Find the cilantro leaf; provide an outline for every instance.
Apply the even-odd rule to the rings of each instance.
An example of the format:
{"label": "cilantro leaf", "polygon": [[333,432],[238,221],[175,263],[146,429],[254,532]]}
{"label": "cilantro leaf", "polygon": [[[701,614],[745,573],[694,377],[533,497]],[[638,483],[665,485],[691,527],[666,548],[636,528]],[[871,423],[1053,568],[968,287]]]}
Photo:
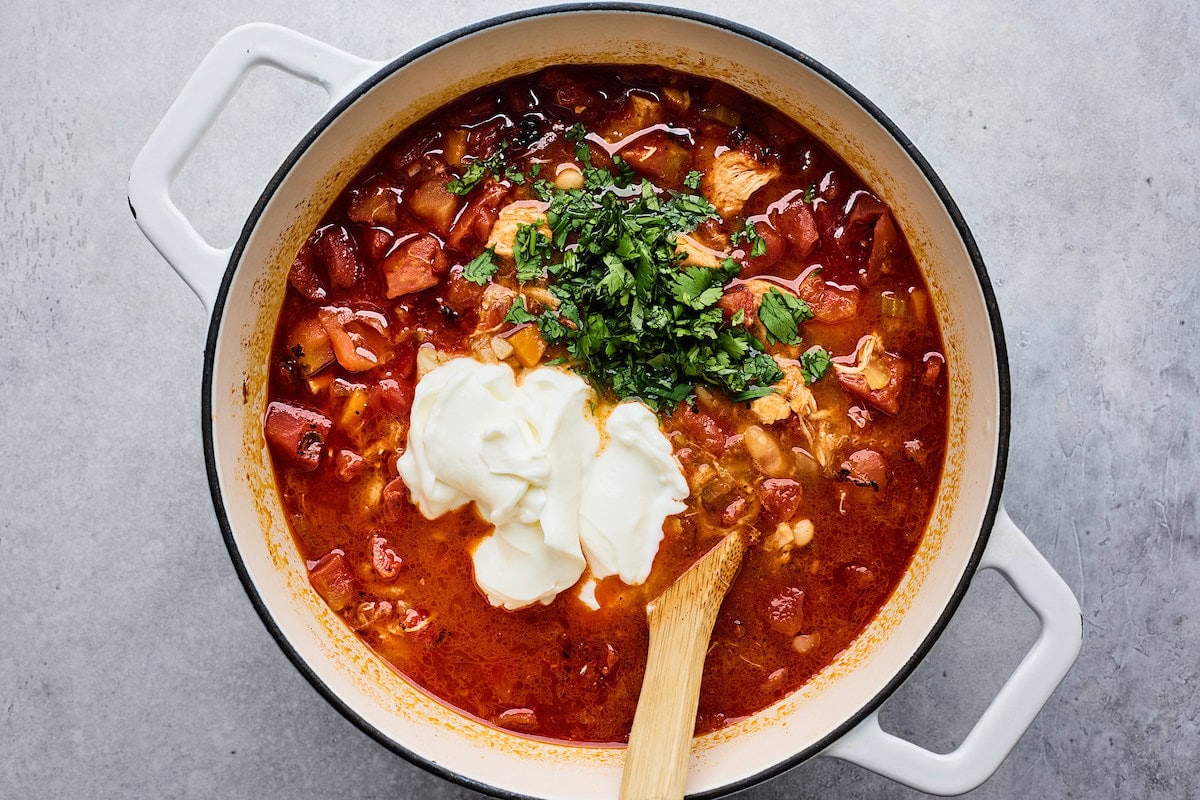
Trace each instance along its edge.
{"label": "cilantro leaf", "polygon": [[816,194],[816,184],[810,184],[805,191],[803,198],[803,202],[810,204],[813,202]]}
{"label": "cilantro leaf", "polygon": [[527,310],[524,297],[520,297],[512,305],[504,318],[504,322],[515,325],[524,324],[537,321],[537,316]]}
{"label": "cilantro leaf", "polygon": [[748,220],[744,223],[744,228],[734,232],[730,238],[731,243],[735,245],[744,242],[750,245],[750,250],[749,255],[752,257],[758,257],[766,254],[766,240],[759,234],[755,223]]}
{"label": "cilantro leaf", "polygon": [[488,170],[483,162],[476,161],[468,165],[461,177],[451,179],[446,185],[446,189],[450,192],[457,195],[467,195],[485,176]]}
{"label": "cilantro leaf", "polygon": [[830,355],[824,348],[815,346],[801,355],[800,360],[801,370],[807,385],[811,385],[822,378],[827,371],[831,364]]}
{"label": "cilantro leaf", "polygon": [[761,300],[758,316],[766,329],[769,341],[794,345],[800,343],[799,326],[802,322],[812,319],[813,313],[805,301],[789,293],[784,293],[773,287]]}
{"label": "cilantro leaf", "polygon": [[495,248],[488,248],[465,265],[462,275],[465,280],[481,285],[486,284],[494,275],[499,267],[495,260]]}
{"label": "cilantro leaf", "polygon": [[527,224],[518,226],[513,247],[518,281],[523,283],[536,279],[542,275],[549,255],[550,241],[539,229],[538,225]]}
{"label": "cilantro leaf", "polygon": [[720,283],[714,284],[714,280],[721,274],[716,270],[709,268],[692,266],[681,271],[673,278],[670,288],[675,299],[691,308],[699,310],[705,309],[717,302],[723,294],[723,288]]}
{"label": "cilantro leaf", "polygon": [[692,170],[687,174],[683,180],[683,185],[687,188],[694,190],[698,190],[700,186],[703,175],[700,171]]}

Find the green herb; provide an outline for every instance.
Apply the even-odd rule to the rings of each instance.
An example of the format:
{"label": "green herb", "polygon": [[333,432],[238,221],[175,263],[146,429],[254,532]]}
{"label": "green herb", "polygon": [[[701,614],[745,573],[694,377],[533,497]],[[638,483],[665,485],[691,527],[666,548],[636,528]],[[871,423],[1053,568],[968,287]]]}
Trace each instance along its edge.
{"label": "green herb", "polygon": [[773,343],[780,342],[792,345],[800,344],[799,325],[813,317],[812,311],[805,301],[789,293],[784,293],[773,287],[762,299],[758,312],[758,317],[766,329],[769,341]]}
{"label": "green herb", "polygon": [[515,325],[519,325],[537,321],[538,317],[527,310],[524,297],[520,297],[510,308],[504,319],[504,322]]}
{"label": "green herb", "polygon": [[524,185],[526,181],[526,177],[514,166],[508,166],[504,172],[504,177],[516,185]]}
{"label": "green herb", "polygon": [[683,185],[688,188],[694,190],[698,190],[700,186],[703,175],[700,171],[692,170],[687,174],[683,180]]}
{"label": "green herb", "polygon": [[758,232],[755,224],[748,220],[744,224],[743,228],[734,232],[730,239],[731,243],[735,245],[745,242],[750,245],[750,251],[749,255],[752,257],[758,257],[766,254],[766,241]]}
{"label": "green herb", "polygon": [[542,168],[542,163],[538,162],[531,165],[529,172],[530,177],[537,178],[540,173]]}
{"label": "green herb", "polygon": [[815,346],[800,356],[801,370],[807,385],[811,385],[822,378],[830,367],[831,361],[829,353],[819,346]]}
{"label": "green herb", "polygon": [[803,196],[803,202],[811,204],[816,196],[816,184],[810,184]]}
{"label": "green herb", "polygon": [[539,226],[526,224],[518,226],[513,247],[518,280],[523,283],[533,280],[543,275],[550,253],[550,240],[538,230]]}
{"label": "green herb", "polygon": [[494,275],[498,268],[498,264],[494,261],[495,253],[494,248],[488,248],[465,265],[462,274],[464,279],[480,285],[486,284]]}
{"label": "green herb", "polygon": [[[729,326],[718,306],[726,282],[737,273],[738,265],[728,258],[719,268],[679,267],[675,234],[692,231],[705,220],[719,218],[711,203],[696,194],[662,192],[645,180],[635,185],[631,171],[621,176],[590,164],[590,151],[585,158],[585,188],[560,191],[538,180],[533,191],[548,198],[549,239],[534,226],[519,227],[514,248],[519,280],[526,281],[550,272],[550,289],[560,304],[534,316],[522,302],[513,306],[505,320],[516,325],[535,320],[548,343],[566,348],[570,362],[600,390],[608,390],[619,398],[638,397],[660,412],[690,398],[698,382],[719,388],[738,401],[764,396],[783,376],[777,364],[764,350],[763,344],[743,326]],[[569,140],[583,143],[588,132],[576,125],[565,133]]]}
{"label": "green herb", "polygon": [[[459,178],[453,178],[445,184],[448,191],[457,195],[466,195],[480,183],[487,174],[506,177],[519,185],[524,183],[525,179],[515,167],[505,166],[504,153],[508,146],[508,141],[501,141],[496,152],[487,159],[475,160],[468,165]],[[519,181],[512,176],[519,176]]]}

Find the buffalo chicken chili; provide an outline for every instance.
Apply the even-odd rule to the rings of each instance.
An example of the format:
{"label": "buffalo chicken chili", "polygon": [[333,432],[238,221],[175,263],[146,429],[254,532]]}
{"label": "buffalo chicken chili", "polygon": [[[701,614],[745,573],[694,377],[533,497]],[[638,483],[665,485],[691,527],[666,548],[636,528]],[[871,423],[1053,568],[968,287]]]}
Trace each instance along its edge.
{"label": "buffalo chicken chili", "polygon": [[355,177],[296,255],[278,323],[264,426],[283,504],[315,590],[382,658],[428,693],[472,716],[520,733],[577,742],[620,743],[628,738],[648,649],[645,605],[733,528],[749,531],[753,544],[717,620],[705,666],[697,731],[710,731],[772,704],[819,672],[863,630],[898,583],[925,529],[940,480],[947,427],[947,369],[929,292],[890,210],[832,152],[789,118],[725,84],[652,67],[564,67],[511,79],[458,99],[400,134]]}

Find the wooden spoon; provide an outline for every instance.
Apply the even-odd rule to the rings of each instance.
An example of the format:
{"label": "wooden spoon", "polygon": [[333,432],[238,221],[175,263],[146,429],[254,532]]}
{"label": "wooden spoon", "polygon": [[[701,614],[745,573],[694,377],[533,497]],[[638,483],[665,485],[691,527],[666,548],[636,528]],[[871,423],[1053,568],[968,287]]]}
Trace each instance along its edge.
{"label": "wooden spoon", "polygon": [[678,800],[683,794],[697,711],[702,671],[714,623],[725,595],[740,566],[746,547],[746,535],[740,531],[731,533],[689,569],[677,581],[647,606],[649,641],[647,665],[629,739],[620,793],[621,800]]}

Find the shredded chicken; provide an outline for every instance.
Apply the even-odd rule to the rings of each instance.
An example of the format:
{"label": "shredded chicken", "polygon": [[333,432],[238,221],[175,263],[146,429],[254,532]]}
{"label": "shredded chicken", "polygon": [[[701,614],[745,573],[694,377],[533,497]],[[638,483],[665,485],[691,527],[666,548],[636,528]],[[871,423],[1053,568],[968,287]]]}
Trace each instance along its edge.
{"label": "shredded chicken", "polygon": [[676,241],[676,254],[684,256],[683,260],[677,263],[681,266],[693,266],[711,268],[720,267],[725,258],[729,257],[728,254],[707,247],[691,236],[677,233],[675,237]]}
{"label": "shredded chicken", "polygon": [[814,396],[806,385],[800,365],[793,361],[774,357],[785,377],[775,385],[777,392],[754,400],[751,404],[751,410],[765,425],[781,421],[794,413],[803,419],[812,416],[818,409]]}
{"label": "shredded chicken", "polygon": [[701,189],[723,218],[728,219],[738,214],[748,199],[757,191],[780,175],[778,166],[764,166],[740,150],[727,150],[716,157],[704,177]]}
{"label": "shredded chicken", "polygon": [[499,215],[490,232],[485,248],[494,248],[497,255],[512,258],[514,251],[515,239],[519,228],[524,225],[536,225],[541,233],[548,237],[552,235],[547,223],[546,203],[534,200],[512,202],[500,209]]}
{"label": "shredded chicken", "polygon": [[416,359],[416,372],[419,379],[451,359],[448,355],[438,350],[432,346],[422,346],[417,350]]}
{"label": "shredded chicken", "polygon": [[846,364],[836,360],[831,362],[832,368],[841,375],[854,375],[861,374],[870,388],[874,390],[884,388],[891,380],[891,375],[887,368],[877,363],[875,358],[876,350],[881,354],[884,350],[882,343],[877,334],[871,334],[861,338],[856,346],[854,364]]}

